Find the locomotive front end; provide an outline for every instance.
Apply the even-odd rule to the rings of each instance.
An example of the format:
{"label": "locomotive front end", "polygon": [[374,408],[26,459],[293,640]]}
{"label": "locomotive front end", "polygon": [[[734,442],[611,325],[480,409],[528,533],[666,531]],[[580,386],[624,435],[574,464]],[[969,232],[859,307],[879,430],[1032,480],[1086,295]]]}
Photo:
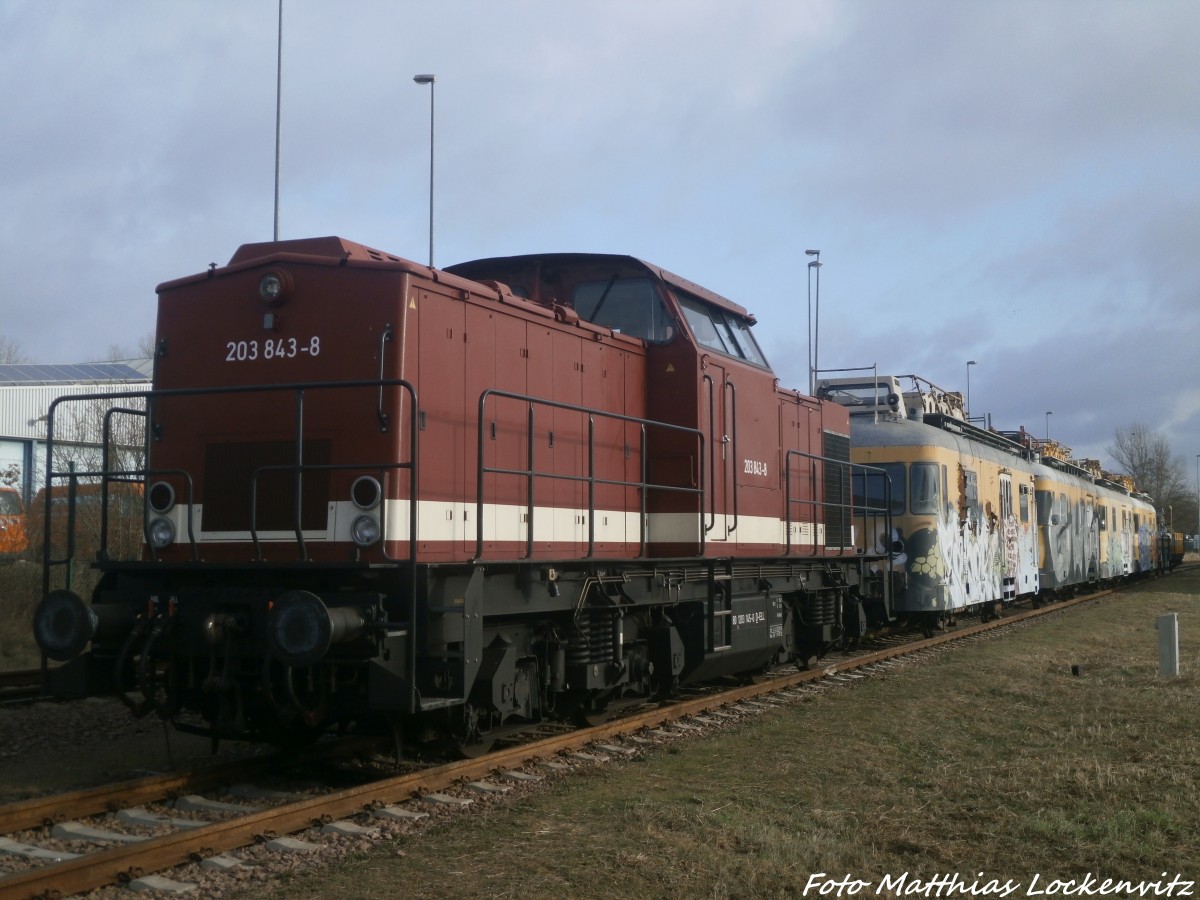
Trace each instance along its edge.
{"label": "locomotive front end", "polygon": [[[405,642],[413,595],[409,517],[415,472],[415,392],[401,377],[406,312],[414,277],[429,269],[334,238],[243,246],[227,266],[160,286],[154,390],[145,396],[146,457],[140,476],[144,541],[141,559],[100,558],[90,606],[74,589],[72,561],[47,560],[47,593],[37,613],[35,635],[48,658],[68,662],[54,677],[77,693],[113,689],[137,712],[200,713],[214,735],[267,737],[364,715],[373,667],[394,686],[412,684]],[[107,481],[130,476],[105,464],[99,471],[70,477]],[[411,690],[394,690],[398,707],[411,705]]]}

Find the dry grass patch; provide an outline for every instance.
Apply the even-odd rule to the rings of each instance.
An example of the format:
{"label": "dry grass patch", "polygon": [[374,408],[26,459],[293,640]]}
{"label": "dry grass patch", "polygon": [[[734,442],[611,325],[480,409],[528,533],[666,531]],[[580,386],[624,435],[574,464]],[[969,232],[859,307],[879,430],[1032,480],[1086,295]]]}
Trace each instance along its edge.
{"label": "dry grass patch", "polygon": [[33,639],[32,624],[33,613],[42,592],[41,566],[24,560],[0,566],[0,670],[31,668],[40,664],[40,653]]}

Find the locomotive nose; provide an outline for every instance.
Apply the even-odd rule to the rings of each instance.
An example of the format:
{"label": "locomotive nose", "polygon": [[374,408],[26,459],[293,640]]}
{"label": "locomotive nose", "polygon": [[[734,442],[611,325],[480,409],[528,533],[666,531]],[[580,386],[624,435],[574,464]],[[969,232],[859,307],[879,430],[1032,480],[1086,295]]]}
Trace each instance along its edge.
{"label": "locomotive nose", "polygon": [[273,656],[281,662],[294,667],[310,666],[323,659],[332,645],[353,639],[362,633],[366,625],[366,618],[360,610],[352,607],[329,608],[316,594],[296,589],[285,594],[273,602],[267,622],[267,640]]}
{"label": "locomotive nose", "polygon": [[118,631],[126,627],[131,615],[127,607],[107,606],[88,606],[82,598],[68,590],[55,590],[45,596],[35,609],[33,625],[35,640],[40,648],[50,659],[61,662],[69,660],[81,654],[93,638],[107,631]]}

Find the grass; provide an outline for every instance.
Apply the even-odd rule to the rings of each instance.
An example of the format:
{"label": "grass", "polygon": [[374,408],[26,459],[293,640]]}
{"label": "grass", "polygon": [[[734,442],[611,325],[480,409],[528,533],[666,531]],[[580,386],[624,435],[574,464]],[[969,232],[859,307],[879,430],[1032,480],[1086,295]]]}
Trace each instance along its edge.
{"label": "grass", "polygon": [[[1200,675],[1200,575],[1184,572],[907,670],[896,678],[870,679],[706,738],[663,749],[618,768],[604,768],[563,780],[515,802],[434,826],[326,870],[253,892],[260,898],[392,897],[400,884],[408,897],[800,897],[816,872],[870,882],[859,896],[897,894],[913,879],[955,874],[966,880],[1030,882],[1095,876],[1139,880],[1200,876]],[[1168,610],[1180,614],[1182,677],[1159,678],[1155,619]]]}
{"label": "grass", "polygon": [[32,668],[40,664],[40,653],[34,641],[31,624],[34,610],[42,593],[41,566],[24,560],[0,565],[0,670]]}

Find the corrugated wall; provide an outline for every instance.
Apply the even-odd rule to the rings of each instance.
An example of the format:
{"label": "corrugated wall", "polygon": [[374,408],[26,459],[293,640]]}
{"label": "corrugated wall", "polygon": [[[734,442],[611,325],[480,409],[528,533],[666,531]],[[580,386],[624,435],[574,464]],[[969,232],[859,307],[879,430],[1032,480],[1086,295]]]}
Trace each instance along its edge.
{"label": "corrugated wall", "polygon": [[[95,385],[61,384],[29,386],[0,386],[0,439],[39,440],[45,438],[46,428],[45,416],[52,402],[60,396],[81,395],[147,390],[150,386],[149,382],[142,384],[113,384]],[[78,436],[71,433],[71,416],[61,416],[56,424],[57,438],[65,440],[75,440]]]}

